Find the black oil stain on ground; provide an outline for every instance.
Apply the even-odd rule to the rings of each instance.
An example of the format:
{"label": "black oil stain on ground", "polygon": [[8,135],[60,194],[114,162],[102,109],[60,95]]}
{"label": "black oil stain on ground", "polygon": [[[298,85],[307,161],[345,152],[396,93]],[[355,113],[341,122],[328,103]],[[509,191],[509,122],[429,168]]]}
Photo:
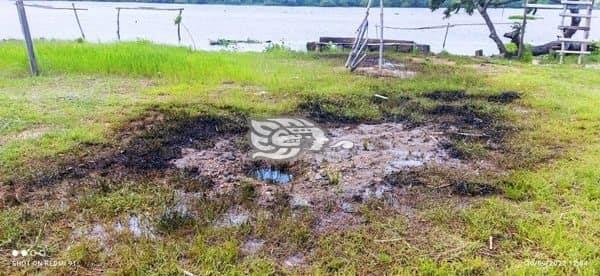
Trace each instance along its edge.
{"label": "black oil stain on ground", "polygon": [[131,120],[115,131],[112,143],[102,144],[83,143],[63,154],[64,158],[54,161],[45,168],[40,168],[36,175],[29,176],[28,179],[18,181],[30,185],[51,185],[65,179],[81,179],[93,173],[114,179],[124,178],[137,175],[142,175],[158,171],[166,171],[170,166],[169,161],[181,156],[181,149],[187,147],[203,149],[213,146],[218,137],[226,137],[232,135],[241,135],[247,131],[246,120],[247,116],[243,113],[235,112],[192,114],[179,107],[163,108],[153,108],[149,109],[138,118]]}
{"label": "black oil stain on ground", "polygon": [[424,94],[425,97],[432,100],[441,101],[457,101],[466,99],[472,97],[468,95],[467,96],[466,91],[462,90],[449,90],[445,91],[439,90],[434,90],[436,91],[429,92]]}
{"label": "black oil stain on ground", "polygon": [[457,181],[454,186],[454,193],[465,196],[483,196],[487,195],[496,194],[500,192],[498,188],[490,184],[486,183],[479,182],[461,181]]}
{"label": "black oil stain on ground", "polygon": [[512,103],[514,101],[521,98],[519,93],[517,92],[511,91],[507,91],[501,93],[497,95],[492,95],[488,97],[488,101],[493,102],[504,104]]}

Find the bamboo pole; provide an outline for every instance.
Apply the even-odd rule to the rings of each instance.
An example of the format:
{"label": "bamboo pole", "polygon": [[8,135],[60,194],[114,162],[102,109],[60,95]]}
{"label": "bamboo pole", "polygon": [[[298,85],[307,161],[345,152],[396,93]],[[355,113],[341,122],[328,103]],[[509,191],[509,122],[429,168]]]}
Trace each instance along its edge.
{"label": "bamboo pole", "polygon": [[[33,4],[23,4],[23,6],[27,7],[31,7],[44,9],[59,10],[71,10],[74,8],[62,7],[57,7],[45,5]],[[83,8],[76,8],[76,10],[87,10],[89,9]]]}
{"label": "bamboo pole", "polygon": [[31,76],[35,76],[39,75],[39,71],[34,49],[33,43],[28,23],[24,6],[23,0],[17,0],[16,3],[17,10],[26,46],[29,59],[30,70]]}
{"label": "bamboo pole", "polygon": [[380,0],[380,30],[379,28],[380,36],[379,55],[379,70],[383,70],[383,49],[384,39],[383,35],[384,25],[384,18],[383,20],[384,12],[384,1]]}
{"label": "bamboo pole", "polygon": [[443,49],[445,49],[446,42],[450,26],[450,25],[449,21],[446,27],[445,33],[443,41]]}
{"label": "bamboo pole", "polygon": [[77,10],[74,3],[72,3],[73,10],[75,17],[77,23],[82,37],[85,41],[86,38],[80,22],[80,20],[78,16]]}
{"label": "bamboo pole", "polygon": [[181,43],[181,34],[180,30],[181,26],[181,22],[182,18],[181,19],[182,13],[182,9],[180,9],[178,15],[177,27],[178,43]]}
{"label": "bamboo pole", "polygon": [[117,10],[117,35],[119,41],[120,39],[120,12],[121,8],[116,8]]}

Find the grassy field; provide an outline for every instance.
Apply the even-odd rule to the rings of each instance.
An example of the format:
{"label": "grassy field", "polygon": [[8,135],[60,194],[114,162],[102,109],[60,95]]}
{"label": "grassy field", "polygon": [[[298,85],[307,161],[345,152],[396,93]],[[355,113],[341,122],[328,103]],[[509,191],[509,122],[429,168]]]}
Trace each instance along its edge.
{"label": "grassy field", "polygon": [[[456,57],[429,57],[398,55],[389,57],[415,65],[419,75],[408,80],[373,78],[349,73],[342,67],[344,55],[297,53],[279,49],[261,53],[201,52],[143,42],[106,44],[42,41],[35,43],[42,75],[33,79],[27,76],[27,61],[21,41],[0,42],[0,176],[2,207],[0,214],[0,271],[11,273],[152,274],[248,274],[306,273],[327,274],[480,274],[489,273],[526,275],[543,273],[597,275],[600,271],[600,98],[599,67],[548,64],[540,65]],[[306,106],[318,105],[322,113],[343,121],[377,122],[392,114],[408,123],[425,123],[439,103],[424,96],[433,91],[464,91],[474,98],[465,104],[480,114],[500,119],[514,129],[504,142],[507,153],[499,157],[505,171],[495,182],[500,192],[485,196],[449,196],[444,200],[424,202],[411,218],[389,206],[373,201],[361,207],[360,215],[366,221],[356,228],[317,234],[311,230],[315,217],[309,212],[294,212],[283,207],[276,216],[265,214],[243,192],[216,201],[200,200],[193,205],[200,215],[190,220],[165,216],[165,209],[176,204],[175,190],[191,182],[182,175],[145,174],[113,179],[103,175],[47,181],[61,174],[65,160],[90,160],[89,155],[100,155],[135,131],[135,123],[159,111],[185,120],[198,114],[235,120],[235,114],[251,116],[307,114]],[[129,235],[117,235],[104,245],[93,231],[76,234],[98,223],[111,224],[134,213],[143,215],[159,230],[154,237],[136,238]],[[233,201],[256,211],[254,222],[231,228],[216,227],[213,222]],[[30,257],[26,260],[52,260],[60,263],[55,266],[15,265],[12,249],[42,250],[47,257]],[[379,107],[371,101],[374,93],[411,100],[405,108]],[[502,107],[481,100],[505,91],[518,91],[520,100]],[[250,237],[260,237],[268,242],[260,253],[247,256],[239,248]],[[305,251],[308,260],[304,265],[291,268],[281,264],[287,255]],[[464,153],[479,149],[467,143]],[[488,249],[490,236],[493,240],[493,249]],[[464,202],[466,207],[454,208]]]}

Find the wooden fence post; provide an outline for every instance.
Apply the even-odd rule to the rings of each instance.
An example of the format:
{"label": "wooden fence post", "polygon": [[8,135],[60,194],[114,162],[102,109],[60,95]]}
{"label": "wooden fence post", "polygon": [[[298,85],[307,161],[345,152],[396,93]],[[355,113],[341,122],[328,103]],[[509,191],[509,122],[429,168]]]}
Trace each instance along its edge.
{"label": "wooden fence post", "polygon": [[80,21],[78,15],[77,10],[74,3],[72,3],[72,5],[76,21],[78,25],[81,35],[84,40],[86,39],[85,36],[84,32],[80,23]]}
{"label": "wooden fence post", "polygon": [[379,28],[380,33],[379,62],[379,70],[383,70],[383,65],[384,37],[384,33],[383,35],[384,29],[384,1],[380,0],[380,30]]}
{"label": "wooden fence post", "polygon": [[447,37],[449,31],[450,25],[450,23],[448,22],[446,27],[443,43],[443,48],[445,51],[445,48]]}
{"label": "wooden fence post", "polygon": [[39,75],[39,71],[35,54],[32,40],[28,23],[24,6],[23,0],[17,0],[16,3],[17,10],[25,42],[29,59],[30,70],[31,76],[35,76]]}
{"label": "wooden fence post", "polygon": [[182,16],[181,18],[182,14],[182,9],[179,9],[179,11],[177,19],[178,19],[177,22],[177,31],[178,39],[178,43],[181,43],[181,36],[180,31]]}
{"label": "wooden fence post", "polygon": [[120,40],[120,10],[122,9],[118,8],[117,9],[117,35],[119,42]]}

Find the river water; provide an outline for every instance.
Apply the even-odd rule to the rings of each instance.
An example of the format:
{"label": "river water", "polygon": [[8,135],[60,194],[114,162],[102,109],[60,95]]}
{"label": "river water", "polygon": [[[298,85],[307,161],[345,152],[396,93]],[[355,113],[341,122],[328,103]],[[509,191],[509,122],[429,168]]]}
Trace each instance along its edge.
{"label": "river water", "polygon": [[[199,49],[218,50],[224,47],[209,45],[209,40],[215,40],[220,38],[242,40],[250,38],[254,40],[283,42],[287,46],[297,50],[304,50],[307,41],[317,41],[320,36],[353,36],[356,28],[364,16],[365,8],[329,7],[297,7],[163,4],[96,2],[76,2],[76,7],[89,9],[78,13],[88,41],[95,42],[110,42],[116,40],[116,7],[181,7],[185,9],[183,13],[182,45],[194,46]],[[144,39],[167,44],[178,44],[176,27],[174,23],[177,12],[171,11],[131,10],[121,10],[121,40]],[[76,39],[80,36],[73,12],[68,10],[51,10],[28,7],[26,8],[32,34],[35,38],[58,39]],[[453,14],[449,19],[445,19],[441,11],[432,12],[428,9],[420,8],[386,8],[384,15],[386,27],[418,27],[462,23],[484,23],[477,12],[471,16],[465,13]],[[486,55],[497,53],[495,45],[488,37],[489,33],[486,26],[463,26],[450,29],[446,44],[446,50],[452,53],[472,55],[476,49],[483,49]],[[557,27],[560,23],[559,10],[541,10],[535,15],[542,19],[528,20],[526,42],[534,44],[541,44],[555,39],[558,33]],[[441,51],[445,29],[411,31],[390,29],[385,29],[385,37],[391,39],[412,40],[418,43],[429,44],[435,53]],[[22,39],[14,2],[2,1],[0,5],[0,39]],[[523,14],[521,9],[494,9],[489,12],[494,22],[510,22],[509,16]],[[371,38],[376,37],[376,26],[379,21],[379,10],[371,10],[369,34]],[[60,7],[70,7],[72,2],[44,1],[29,2],[30,3]],[[600,23],[598,18],[593,18],[591,39],[600,39]],[[260,50],[263,45],[238,45],[238,50]],[[500,35],[511,30],[510,25],[498,25],[497,29]]]}

